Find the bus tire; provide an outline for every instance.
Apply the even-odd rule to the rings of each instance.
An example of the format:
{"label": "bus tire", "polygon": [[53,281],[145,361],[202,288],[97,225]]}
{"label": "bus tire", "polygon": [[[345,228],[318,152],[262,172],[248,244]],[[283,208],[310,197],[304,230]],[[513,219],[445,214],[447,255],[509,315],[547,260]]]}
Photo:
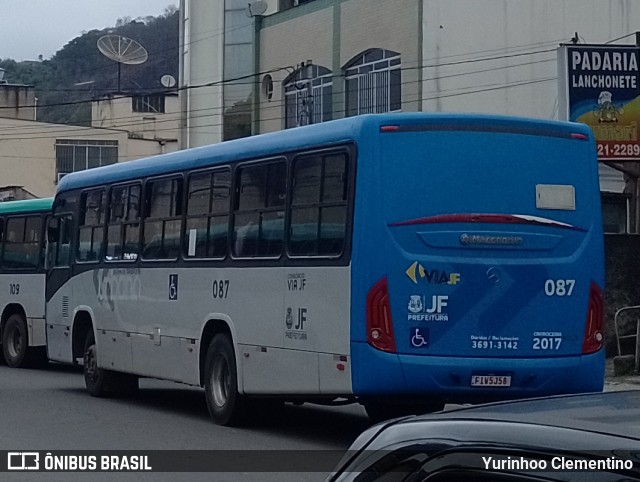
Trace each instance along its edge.
{"label": "bus tire", "polygon": [[46,360],[46,347],[29,347],[27,323],[21,314],[15,313],[8,318],[5,324],[2,335],[2,341],[3,355],[7,366],[14,368],[21,368],[43,364]]}
{"label": "bus tire", "polygon": [[94,334],[93,330],[89,330],[85,339],[83,358],[83,370],[86,389],[91,396],[98,397],[104,397],[108,392],[107,388],[109,375],[107,371],[98,367],[97,360],[97,354]]}
{"label": "bus tire", "polygon": [[214,423],[227,426],[236,425],[241,420],[245,402],[244,398],[237,390],[238,383],[237,368],[235,360],[235,354],[232,342],[229,336],[225,334],[219,334],[214,336],[208,348],[205,367],[205,379],[204,383],[206,403],[210,415]]}
{"label": "bus tire", "polygon": [[83,368],[86,390],[91,396],[98,397],[103,397],[113,394],[131,395],[137,392],[139,388],[139,377],[132,374],[116,372],[98,367],[97,362],[95,339],[94,333],[91,329],[87,334],[85,341],[83,359]]}

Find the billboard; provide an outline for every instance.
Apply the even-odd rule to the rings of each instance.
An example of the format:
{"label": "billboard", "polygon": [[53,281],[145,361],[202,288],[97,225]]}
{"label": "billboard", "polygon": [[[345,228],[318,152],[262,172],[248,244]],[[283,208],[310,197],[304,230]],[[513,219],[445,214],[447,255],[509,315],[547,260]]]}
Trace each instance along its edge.
{"label": "billboard", "polygon": [[562,45],[559,50],[559,99],[559,111],[561,119],[584,123],[592,128],[597,142],[598,158],[602,161],[640,161],[640,87],[639,68],[640,46],[578,45]]}

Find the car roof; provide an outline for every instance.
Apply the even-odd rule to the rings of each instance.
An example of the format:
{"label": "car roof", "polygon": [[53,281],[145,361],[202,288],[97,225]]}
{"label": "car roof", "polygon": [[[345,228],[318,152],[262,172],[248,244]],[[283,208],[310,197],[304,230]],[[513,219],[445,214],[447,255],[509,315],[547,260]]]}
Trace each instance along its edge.
{"label": "car roof", "polygon": [[633,390],[592,394],[583,394],[549,397],[496,403],[450,410],[435,414],[425,415],[399,420],[397,424],[408,424],[431,420],[458,420],[495,421],[522,423],[530,425],[550,426],[595,433],[612,435],[640,441],[640,391]]}
{"label": "car roof", "polygon": [[391,420],[371,427],[360,435],[354,442],[330,480],[354,480],[353,475],[365,470],[384,471],[393,469],[398,459],[394,459],[396,453],[428,455],[428,459],[434,461],[434,467],[462,467],[463,458],[448,458],[447,454],[476,454],[472,467],[478,463],[479,456],[500,454],[504,458],[521,458],[546,459],[552,455],[585,458],[612,458],[626,460],[637,460],[640,449],[640,391],[621,391],[593,394],[567,395],[503,402],[460,408],[437,413]]}

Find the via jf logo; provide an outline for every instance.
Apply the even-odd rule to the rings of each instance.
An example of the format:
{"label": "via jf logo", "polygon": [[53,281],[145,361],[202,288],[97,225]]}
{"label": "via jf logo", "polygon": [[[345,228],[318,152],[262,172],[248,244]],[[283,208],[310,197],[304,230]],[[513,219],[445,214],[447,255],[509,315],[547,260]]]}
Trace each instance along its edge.
{"label": "via jf logo", "polygon": [[462,276],[458,273],[448,273],[443,270],[427,270],[419,262],[414,262],[405,272],[408,277],[412,280],[414,284],[418,284],[419,279],[424,280],[428,283],[433,284],[442,284],[455,285],[460,282]]}

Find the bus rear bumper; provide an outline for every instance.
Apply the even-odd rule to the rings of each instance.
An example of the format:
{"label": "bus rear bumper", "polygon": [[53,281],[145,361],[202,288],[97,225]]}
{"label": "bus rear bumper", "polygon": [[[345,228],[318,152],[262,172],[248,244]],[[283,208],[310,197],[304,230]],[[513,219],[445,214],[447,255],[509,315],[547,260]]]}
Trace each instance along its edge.
{"label": "bus rear bumper", "polygon": [[[360,396],[381,395],[425,395],[434,396],[450,402],[478,403],[487,401],[534,397],[551,395],[603,391],[605,356],[604,350],[588,355],[548,358],[476,358],[402,355],[379,352],[364,344],[352,344],[353,356],[353,393]],[[472,386],[472,378],[476,375],[509,377],[509,386],[491,387]]]}

